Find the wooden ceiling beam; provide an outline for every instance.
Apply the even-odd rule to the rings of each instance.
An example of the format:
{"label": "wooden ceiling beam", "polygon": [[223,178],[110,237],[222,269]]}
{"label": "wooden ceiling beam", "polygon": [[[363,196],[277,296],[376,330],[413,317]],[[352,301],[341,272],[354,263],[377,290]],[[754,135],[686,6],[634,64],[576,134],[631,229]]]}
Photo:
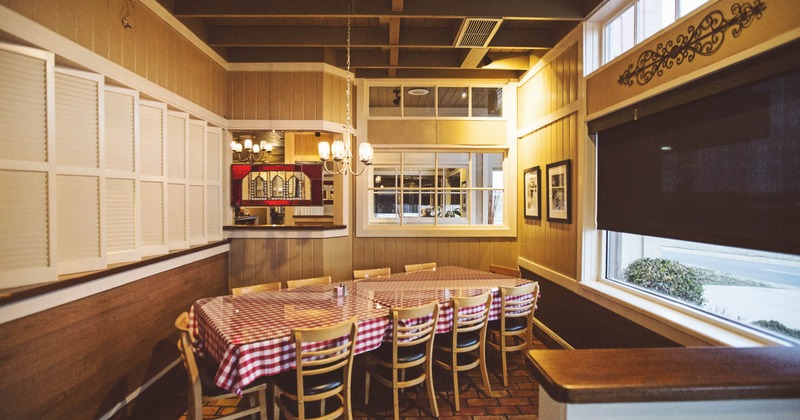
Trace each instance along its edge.
{"label": "wooden ceiling beam", "polygon": [[384,69],[376,68],[367,68],[365,69],[357,69],[355,74],[357,78],[377,79],[390,77],[394,78],[411,79],[415,78],[434,79],[491,79],[496,81],[507,80],[517,80],[523,73],[522,71],[510,70],[491,70],[469,69],[397,69],[395,76],[389,76],[388,72]]}
{"label": "wooden ceiling beam", "polygon": [[[208,45],[213,47],[232,46],[307,46],[314,47],[323,46],[344,48],[346,44],[346,28],[328,27],[263,27],[231,26],[210,26],[208,30]],[[451,47],[455,37],[455,33],[452,29],[436,28],[407,28],[401,32],[398,18],[389,18],[398,21],[396,29],[390,24],[389,29],[376,27],[364,28],[351,28],[351,47],[383,47],[387,48],[395,46],[421,48],[434,48]],[[513,48],[524,48],[517,46]]]}
{"label": "wooden ceiling beam", "polygon": [[[495,2],[483,0],[413,0],[386,2],[379,2],[372,0],[354,0],[352,17],[452,18],[481,17],[496,16],[519,19],[552,20],[581,20],[586,17],[584,9],[602,0],[548,0],[544,1],[516,0],[505,0],[501,2]],[[184,18],[289,17],[347,17],[348,8],[346,2],[333,2],[329,0],[293,0],[271,1],[233,0],[174,0],[173,14],[177,17]],[[395,11],[399,2],[403,11]]]}

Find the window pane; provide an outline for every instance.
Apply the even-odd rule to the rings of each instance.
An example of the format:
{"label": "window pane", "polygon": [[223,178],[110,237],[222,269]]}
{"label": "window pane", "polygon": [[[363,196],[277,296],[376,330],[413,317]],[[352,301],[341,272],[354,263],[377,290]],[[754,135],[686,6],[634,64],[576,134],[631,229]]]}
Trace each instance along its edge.
{"label": "window pane", "polygon": [[701,6],[708,2],[708,0],[680,0],[680,17],[682,17]]}
{"label": "window pane", "polygon": [[468,87],[438,87],[438,115],[446,117],[468,117]]}
{"label": "window pane", "polygon": [[604,26],[605,63],[610,61],[635,45],[634,8],[631,6],[620,15]]}
{"label": "window pane", "polygon": [[607,278],[636,285],[715,315],[800,341],[800,256],[759,251],[647,236],[609,232],[607,242]]}
{"label": "window pane", "polygon": [[502,188],[502,176],[500,179],[501,185],[495,185],[495,178],[492,172],[499,170],[503,170],[503,153],[475,153],[473,156],[472,169],[473,173],[471,187],[481,187],[486,188],[497,187]]}
{"label": "window pane", "polygon": [[427,191],[425,192],[417,190],[405,192],[402,196],[403,200],[403,224],[433,224],[437,213],[435,197],[435,193]]}
{"label": "window pane", "polygon": [[399,224],[398,205],[399,207],[399,196],[397,190],[374,190],[372,193],[372,207],[373,213],[371,216],[371,222],[383,224]]}
{"label": "window pane", "polygon": [[435,116],[435,100],[434,87],[429,86],[427,87],[406,87],[403,96],[403,102],[404,116]]}
{"label": "window pane", "polygon": [[369,90],[369,112],[370,116],[401,116],[401,107],[400,86],[372,86]]}
{"label": "window pane", "polygon": [[472,88],[472,117],[502,117],[502,88],[496,87],[491,88]]}
{"label": "window pane", "polygon": [[438,202],[441,208],[438,223],[450,225],[457,224],[468,224],[467,211],[466,212],[467,202],[467,195],[466,191],[460,190],[438,194]]}
{"label": "window pane", "polygon": [[674,21],[675,17],[675,0],[639,0],[638,7],[639,19],[637,23],[637,32],[639,42],[654,34]]}

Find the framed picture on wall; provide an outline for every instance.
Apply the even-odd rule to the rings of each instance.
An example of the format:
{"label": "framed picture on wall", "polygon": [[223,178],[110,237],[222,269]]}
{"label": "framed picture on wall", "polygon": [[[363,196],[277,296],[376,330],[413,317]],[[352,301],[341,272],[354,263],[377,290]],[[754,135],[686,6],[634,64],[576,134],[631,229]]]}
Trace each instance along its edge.
{"label": "framed picture on wall", "polygon": [[523,173],[524,197],[524,218],[528,219],[541,220],[540,180],[540,170],[539,165],[525,170]]}
{"label": "framed picture on wall", "polygon": [[570,223],[570,187],[571,183],[570,170],[570,159],[557,162],[546,165],[547,199],[547,220],[554,222]]}

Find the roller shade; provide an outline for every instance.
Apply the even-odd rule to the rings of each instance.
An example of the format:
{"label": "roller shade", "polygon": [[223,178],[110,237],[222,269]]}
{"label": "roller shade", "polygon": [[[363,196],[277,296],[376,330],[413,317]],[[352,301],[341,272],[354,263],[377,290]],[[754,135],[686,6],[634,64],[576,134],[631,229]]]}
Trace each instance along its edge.
{"label": "roller shade", "polygon": [[721,92],[632,121],[601,130],[597,135],[598,165],[598,227],[602,229],[778,252],[800,254],[800,71],[794,69],[742,86]]}

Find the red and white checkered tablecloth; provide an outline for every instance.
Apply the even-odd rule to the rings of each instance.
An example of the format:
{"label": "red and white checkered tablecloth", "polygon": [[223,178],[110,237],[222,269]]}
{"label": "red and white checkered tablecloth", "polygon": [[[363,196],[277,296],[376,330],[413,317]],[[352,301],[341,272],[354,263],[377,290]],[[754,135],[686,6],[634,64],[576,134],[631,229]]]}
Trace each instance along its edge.
{"label": "red and white checkered tablecloth", "polygon": [[[356,316],[358,320],[358,331],[355,350],[356,354],[376,349],[384,341],[391,339],[388,317],[389,307],[411,307],[439,300],[441,307],[437,333],[450,331],[453,315],[449,303],[451,296],[474,296],[489,290],[496,291],[499,286],[514,286],[524,284],[527,280],[457,267],[441,267],[436,270],[376,277],[356,282],[345,282],[349,294],[344,297],[334,297],[331,285],[308,286],[289,290],[259,292],[235,297],[227,296],[199,299],[192,307],[190,313],[190,326],[197,339],[197,346],[207,355],[221,362],[215,380],[217,386],[239,393],[246,386],[261,376],[270,376],[294,368],[294,348],[290,340],[290,329],[300,327],[318,327],[338,323]],[[500,308],[499,295],[495,294],[489,319],[497,319]],[[480,311],[482,307],[474,307],[469,311]]]}

